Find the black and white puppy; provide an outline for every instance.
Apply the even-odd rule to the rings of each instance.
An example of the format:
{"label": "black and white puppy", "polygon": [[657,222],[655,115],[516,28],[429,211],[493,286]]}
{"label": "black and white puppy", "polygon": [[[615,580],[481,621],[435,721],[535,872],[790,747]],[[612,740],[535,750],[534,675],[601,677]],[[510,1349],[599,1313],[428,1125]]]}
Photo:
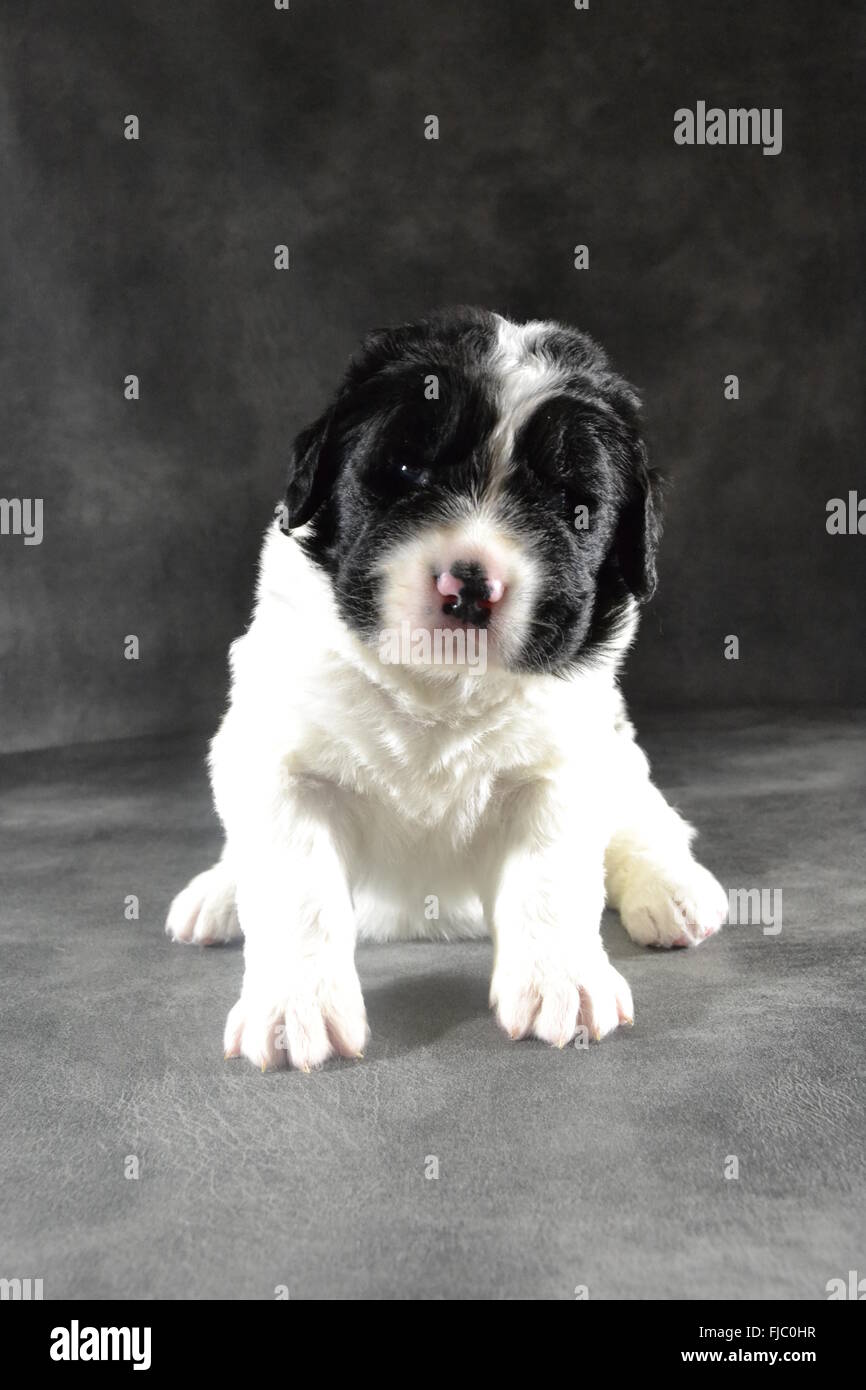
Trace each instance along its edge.
{"label": "black and white puppy", "polygon": [[637,396],[588,336],[551,322],[514,323],[487,311],[461,308],[369,337],[326,412],[296,440],[284,504],[264,543],[254,619],[231,653],[231,702],[210,757],[213,792],[226,837],[222,859],[183,889],[170,908],[167,929],[176,939],[206,944],[245,936],[245,968],[240,998],[227,1019],[224,1050],[261,1065],[318,1066],[331,1055],[360,1056],[369,1030],[354,960],[355,940],[492,934],[496,946],[490,1001],[511,1038],[532,1035],[562,1047],[584,1027],[595,1040],[634,1017],[630,987],[608,960],[598,932],[606,896],[636,942],[665,947],[695,945],[719,928],[728,911],[724,890],[690,853],[691,830],[653,785],[618,691],[617,670],[636,629],[639,604],[653,592],[659,527],[657,485],[639,434]]}

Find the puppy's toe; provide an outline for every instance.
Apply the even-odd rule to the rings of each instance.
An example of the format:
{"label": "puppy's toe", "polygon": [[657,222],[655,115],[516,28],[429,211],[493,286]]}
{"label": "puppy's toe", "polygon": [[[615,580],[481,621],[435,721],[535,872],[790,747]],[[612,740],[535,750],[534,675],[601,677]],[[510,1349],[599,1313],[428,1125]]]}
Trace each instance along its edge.
{"label": "puppy's toe", "polygon": [[229,1012],[224,1033],[224,1055],[226,1059],[243,1055],[262,1071],[287,1065],[287,1056],[284,1047],[280,1047],[280,1029],[282,1025],[282,1016],[278,1006],[267,1007],[263,1001],[258,1005],[248,998],[242,997]]}
{"label": "puppy's toe", "polygon": [[579,1023],[586,1027],[591,1037],[598,1041],[624,1023],[630,1025],[634,1022],[634,1005],[630,987],[624,977],[606,961],[603,967],[587,973],[581,985],[581,1005]]}
{"label": "puppy's toe", "polygon": [[632,939],[640,944],[665,948],[695,946],[719,930],[727,917],[728,903],[726,894],[712,874],[692,859],[675,871],[650,865],[631,877],[620,906],[621,919]]}
{"label": "puppy's toe", "polygon": [[509,975],[499,970],[495,975],[491,986],[490,1003],[496,1012],[499,1023],[512,1039],[516,1040],[529,1034],[541,1006],[541,997],[531,980],[514,975]]}
{"label": "puppy's toe", "polygon": [[581,1004],[581,994],[577,982],[566,976],[551,980],[545,985],[541,1005],[534,1021],[533,1032],[536,1037],[554,1046],[562,1047],[570,1041],[576,1033]]}

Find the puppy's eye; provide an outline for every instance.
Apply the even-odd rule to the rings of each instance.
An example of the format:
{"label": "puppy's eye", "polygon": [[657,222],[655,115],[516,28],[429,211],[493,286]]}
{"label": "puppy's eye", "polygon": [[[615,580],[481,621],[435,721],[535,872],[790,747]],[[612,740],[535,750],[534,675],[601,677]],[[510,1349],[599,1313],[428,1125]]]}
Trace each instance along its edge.
{"label": "puppy's eye", "polygon": [[387,500],[410,496],[427,485],[430,480],[430,470],[415,452],[397,450],[392,453],[384,451],[372,460],[365,473],[365,481],[374,493]]}
{"label": "puppy's eye", "polygon": [[403,485],[409,487],[422,487],[429,481],[429,471],[422,466],[398,461],[394,466],[394,471]]}

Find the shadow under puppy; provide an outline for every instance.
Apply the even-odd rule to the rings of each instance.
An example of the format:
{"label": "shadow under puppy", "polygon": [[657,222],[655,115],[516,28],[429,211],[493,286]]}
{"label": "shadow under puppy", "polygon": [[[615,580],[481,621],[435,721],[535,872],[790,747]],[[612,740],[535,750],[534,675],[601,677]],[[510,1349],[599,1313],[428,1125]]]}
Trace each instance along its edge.
{"label": "shadow under puppy", "polygon": [[630,986],[609,962],[598,932],[606,895],[634,940],[650,946],[694,946],[721,926],[728,908],[724,891],[691,854],[692,830],[654,787],[618,690],[617,671],[636,631],[639,605],[654,591],[658,489],[638,430],[638,397],[588,336],[550,321],[516,325],[491,312],[461,308],[369,336],[326,412],[296,440],[284,504],[265,538],[253,622],[231,649],[231,703],[209,754],[214,800],[226,833],[223,857],[174,898],[166,928],[175,939],[207,944],[245,936],[243,988],[225,1026],[225,1051],[261,1065],[319,1066],[331,1055],[360,1056],[369,1032],[354,958],[355,940],[491,934],[496,945],[490,1003],[512,1039],[532,1035],[562,1047],[584,1026],[596,1040],[634,1017]]}

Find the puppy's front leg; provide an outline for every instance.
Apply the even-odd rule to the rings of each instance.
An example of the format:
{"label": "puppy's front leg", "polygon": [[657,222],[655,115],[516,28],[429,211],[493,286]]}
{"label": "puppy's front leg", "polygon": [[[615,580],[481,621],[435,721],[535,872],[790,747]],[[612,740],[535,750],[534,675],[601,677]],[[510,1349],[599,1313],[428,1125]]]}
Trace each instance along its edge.
{"label": "puppy's front leg", "polygon": [[635,742],[630,724],[623,725],[613,766],[612,782],[619,792],[615,831],[606,849],[607,894],[610,905],[618,909],[629,936],[640,944],[663,947],[695,946],[717,931],[728,911],[727,895],[712,874],[695,859],[690,849],[694,831],[668,803],[650,779],[648,760]]}
{"label": "puppy's front leg", "polygon": [[224,1041],[226,1057],[242,1054],[261,1067],[290,1065],[308,1071],[333,1055],[360,1056],[368,1034],[363,998],[354,962],[355,921],[346,872],[346,837],[341,831],[336,789],[293,778],[288,790],[282,789],[277,814],[257,828],[247,825],[243,853],[238,862],[237,905],[245,940],[244,975],[240,999],[228,1015]]}
{"label": "puppy's front leg", "polygon": [[623,1022],[633,1022],[633,1002],[628,984],[610,963],[602,945],[599,928],[604,901],[603,834],[589,821],[575,820],[552,783],[542,780],[521,786],[502,800],[497,849],[489,861],[488,913],[495,944],[495,959],[490,999],[502,1027],[515,1039],[531,1035],[563,1048],[583,1025],[596,1041]]}

